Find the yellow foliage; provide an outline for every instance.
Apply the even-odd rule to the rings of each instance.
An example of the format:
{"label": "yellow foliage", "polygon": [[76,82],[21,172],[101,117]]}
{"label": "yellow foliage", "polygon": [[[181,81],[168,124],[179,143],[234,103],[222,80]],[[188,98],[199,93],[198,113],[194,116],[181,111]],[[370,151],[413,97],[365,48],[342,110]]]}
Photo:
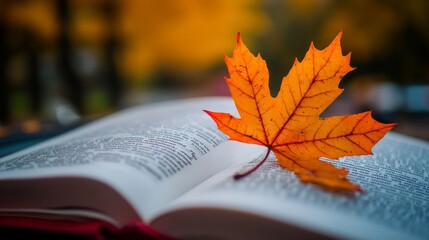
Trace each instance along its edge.
{"label": "yellow foliage", "polygon": [[69,31],[70,31],[70,35],[75,41],[84,42],[98,43],[101,41],[105,40],[107,31],[109,26],[107,24],[100,14],[96,14],[93,12],[91,12],[91,9],[84,8],[82,9],[77,9],[73,15]]}
{"label": "yellow foliage", "polygon": [[53,8],[54,6],[52,0],[34,0],[32,1],[17,1],[15,2],[11,1],[7,3],[7,11],[4,10],[5,16],[0,16],[4,18],[11,26],[16,27],[23,27],[28,29],[39,36],[42,40],[52,41],[56,38],[58,31],[58,24],[56,20],[55,12]]}
{"label": "yellow foliage", "polygon": [[124,50],[120,57],[121,68],[131,75],[147,75],[155,68],[160,66],[170,68],[176,71],[194,71],[217,61],[227,48],[229,43],[228,39],[239,31],[248,33],[262,28],[263,22],[262,14],[257,6],[259,2],[251,0],[224,1],[220,0],[210,1],[200,1],[194,0],[178,1],[124,0],[122,6],[120,20],[120,31],[125,40]]}

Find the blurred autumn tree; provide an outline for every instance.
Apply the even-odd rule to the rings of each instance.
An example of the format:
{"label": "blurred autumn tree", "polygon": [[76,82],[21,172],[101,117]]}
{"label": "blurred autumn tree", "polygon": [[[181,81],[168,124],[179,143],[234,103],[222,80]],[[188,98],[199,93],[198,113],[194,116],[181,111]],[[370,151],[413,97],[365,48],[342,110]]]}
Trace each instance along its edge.
{"label": "blurred autumn tree", "polygon": [[[249,33],[262,29],[263,18],[256,2],[244,0],[234,1],[154,1],[124,0],[122,4],[121,16],[118,27],[119,35],[124,37],[124,51],[119,56],[121,68],[132,81],[141,81],[141,76],[151,76],[154,70],[169,71],[173,81],[177,80],[187,81],[185,76],[193,75],[206,70],[208,66],[222,62],[222,56],[231,46],[231,38],[233,39],[238,30]],[[195,81],[204,81],[201,79],[191,79]]]}
{"label": "blurred autumn tree", "polygon": [[20,0],[14,1],[0,0],[1,66],[0,64],[1,104],[1,122],[27,118],[43,112],[42,106],[60,105],[64,97],[80,112],[87,114],[96,113],[117,106],[123,99],[123,92],[127,96],[152,86],[184,88],[197,84],[204,84],[211,79],[207,76],[217,64],[221,63],[223,55],[230,45],[237,31],[243,31],[249,34],[262,28],[264,20],[257,0],[241,0],[228,2],[220,0],[210,1],[187,0],[180,1],[126,0]]}

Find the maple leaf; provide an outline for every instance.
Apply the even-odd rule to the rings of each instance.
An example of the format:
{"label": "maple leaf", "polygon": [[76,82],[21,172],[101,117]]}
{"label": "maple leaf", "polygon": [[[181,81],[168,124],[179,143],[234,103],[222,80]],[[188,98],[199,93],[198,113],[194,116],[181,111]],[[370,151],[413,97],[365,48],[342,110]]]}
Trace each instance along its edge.
{"label": "maple leaf", "polygon": [[350,182],[347,178],[348,171],[343,168],[339,168],[319,158],[325,157],[333,160],[344,156],[372,154],[371,149],[395,124],[383,124],[373,119],[370,112],[351,115],[327,117],[321,120],[320,115],[344,90],[338,88],[339,83],[343,76],[354,69],[350,65],[350,53],[343,57],[340,42],[343,33],[339,33],[329,46],[323,50],[315,49],[313,42],[301,63],[296,59],[290,72],[283,78],[280,90],[277,97],[273,98],[270,93],[268,82],[269,74],[266,63],[259,54],[255,57],[243,43],[239,33],[237,37],[237,44],[232,58],[225,56],[225,61],[231,78],[225,78],[238,111],[240,118],[235,117],[227,113],[205,111],[215,122],[220,130],[229,136],[231,140],[267,146],[267,152],[262,161],[253,168],[245,173],[235,175],[236,179],[247,175],[257,169],[267,158],[270,152],[274,152],[280,166],[296,173],[302,181],[315,183],[321,185],[339,189],[354,190],[360,190],[359,186]]}

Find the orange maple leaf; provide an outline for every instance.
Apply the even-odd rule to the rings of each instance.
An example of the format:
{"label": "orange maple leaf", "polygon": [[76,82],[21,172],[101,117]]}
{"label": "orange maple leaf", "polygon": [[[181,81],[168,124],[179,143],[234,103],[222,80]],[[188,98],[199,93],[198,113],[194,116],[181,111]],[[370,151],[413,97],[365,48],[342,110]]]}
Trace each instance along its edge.
{"label": "orange maple leaf", "polygon": [[267,146],[268,150],[263,160],[248,172],[236,175],[236,178],[243,177],[257,169],[267,158],[272,150],[281,166],[294,172],[305,182],[310,182],[334,188],[352,190],[360,190],[359,186],[352,183],[346,178],[348,171],[343,168],[338,168],[327,162],[318,160],[322,157],[336,159],[343,156],[372,154],[371,149],[395,124],[383,124],[373,119],[370,112],[351,115],[330,117],[322,119],[318,116],[344,91],[337,87],[343,76],[355,68],[350,67],[350,53],[343,57],[340,42],[341,34],[340,32],[330,45],[324,50],[317,50],[312,43],[302,62],[296,59],[292,68],[282,82],[278,96],[273,98],[270,93],[268,82],[269,75],[266,63],[259,54],[256,58],[243,43],[239,33],[237,37],[237,44],[232,58],[225,56],[225,61],[231,78],[225,78],[240,116],[237,118],[227,113],[212,112],[205,110],[216,123],[219,129],[229,136],[231,140]]}

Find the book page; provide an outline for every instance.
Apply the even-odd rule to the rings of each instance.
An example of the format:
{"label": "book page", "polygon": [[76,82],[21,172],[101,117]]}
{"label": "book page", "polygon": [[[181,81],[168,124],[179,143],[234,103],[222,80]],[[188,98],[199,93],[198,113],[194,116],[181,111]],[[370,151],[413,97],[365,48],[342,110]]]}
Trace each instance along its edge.
{"label": "book page", "polygon": [[[191,233],[181,232],[182,225],[193,224],[186,220],[193,219],[195,224],[210,220],[192,215],[193,209],[198,209],[199,216],[205,216],[203,209],[228,209],[232,211],[243,212],[266,217],[290,224],[336,238],[359,239],[429,239],[429,144],[394,133],[389,133],[373,148],[374,156],[363,156],[345,157],[332,162],[339,167],[345,167],[350,171],[349,178],[363,188],[363,192],[349,193],[335,192],[310,184],[304,184],[292,173],[279,167],[273,155],[257,171],[238,181],[231,179],[234,173],[255,165],[263,155],[249,163],[234,166],[213,177],[197,188],[181,197],[171,207],[165,217],[155,215],[154,226],[159,229],[166,230],[163,226],[173,218],[175,222],[184,223],[169,231],[175,236],[184,236]],[[235,222],[230,224],[226,213],[223,222],[207,224],[213,226],[223,224],[234,226]],[[266,229],[264,223],[260,222],[256,226],[240,229]],[[183,216],[189,215],[189,219],[181,219],[179,214],[174,215],[175,209]],[[279,238],[288,232],[277,232]],[[238,222],[234,228],[241,228]]]}
{"label": "book page", "polygon": [[32,148],[7,157],[0,160],[0,179],[34,178],[68,176],[81,176],[87,178],[94,178],[111,186],[124,196],[139,213],[142,218],[149,212],[157,211],[162,205],[233,163],[236,158],[251,146],[228,141],[226,136],[219,131],[214,123],[202,110],[205,109],[234,112],[234,106],[231,98],[199,98],[194,99],[154,104],[130,109],[101,120]]}

